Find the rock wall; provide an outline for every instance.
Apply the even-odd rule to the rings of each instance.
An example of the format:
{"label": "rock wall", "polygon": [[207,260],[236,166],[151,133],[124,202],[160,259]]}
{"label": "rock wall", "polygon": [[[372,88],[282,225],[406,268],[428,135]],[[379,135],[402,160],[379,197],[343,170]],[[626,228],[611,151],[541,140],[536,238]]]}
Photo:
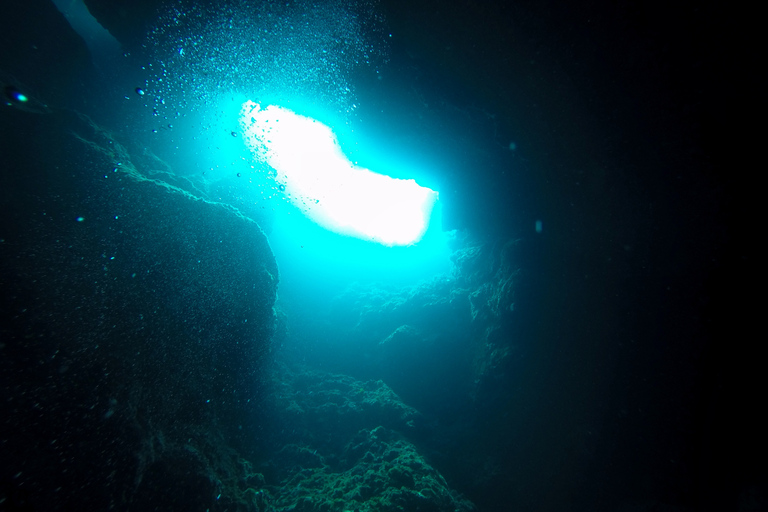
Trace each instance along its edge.
{"label": "rock wall", "polygon": [[2,122],[0,194],[0,387],[4,398],[0,407],[0,477],[3,508],[38,510],[106,509],[133,510],[205,510],[231,501],[246,474],[240,457],[257,457],[248,427],[257,420],[261,371],[273,330],[278,271],[267,240],[257,224],[230,207],[203,199],[181,181],[174,183],[152,172],[151,163],[139,167],[118,139],[80,114],[62,110],[43,116],[8,108]]}

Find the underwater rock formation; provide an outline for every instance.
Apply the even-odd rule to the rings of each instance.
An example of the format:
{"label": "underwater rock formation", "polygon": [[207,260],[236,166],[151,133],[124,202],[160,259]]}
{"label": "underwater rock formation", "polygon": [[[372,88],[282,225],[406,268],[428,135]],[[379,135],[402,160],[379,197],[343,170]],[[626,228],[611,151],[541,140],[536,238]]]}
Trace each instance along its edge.
{"label": "underwater rock formation", "polygon": [[4,129],[0,224],[0,315],[0,387],[4,397],[0,411],[0,479],[5,506],[40,509],[202,510],[231,499],[231,491],[245,475],[240,455],[253,451],[252,440],[244,428],[255,420],[261,370],[275,322],[273,309],[278,281],[277,265],[260,226],[231,207],[204,199],[136,163],[117,137],[75,112],[59,110],[49,115],[34,116],[18,111],[9,112]]}
{"label": "underwater rock formation", "polygon": [[[528,278],[520,275],[516,242],[512,240],[483,240],[459,233],[453,246],[453,272],[409,287],[398,287],[385,284],[353,284],[318,311],[302,316],[302,326],[292,326],[289,316],[286,344],[296,346],[294,359],[327,371],[347,374],[359,379],[380,379],[406,404],[421,412],[427,420],[419,422],[423,427],[406,433],[436,469],[477,503],[485,490],[510,486],[511,482],[504,480],[504,470],[512,459],[502,453],[513,453],[523,443],[520,424],[510,420],[511,428],[495,431],[492,426],[499,416],[518,418],[510,412],[510,399],[503,391],[518,387],[535,340],[521,332],[518,317],[527,307],[515,308],[515,301]],[[318,322],[311,330],[321,334],[315,337],[301,336],[310,321]]]}
{"label": "underwater rock formation", "polygon": [[441,474],[426,460],[412,440],[428,429],[424,416],[407,405],[382,381],[358,381],[348,376],[329,374],[307,369],[291,370],[283,365],[276,377],[273,407],[277,427],[273,429],[275,451],[264,469],[266,494],[272,510],[391,512],[409,511],[468,512],[476,510],[473,504],[451,489]]}
{"label": "underwater rock formation", "polygon": [[325,347],[317,352],[316,363],[336,372],[347,373],[354,376],[374,375],[386,382],[405,401],[423,412],[439,414],[441,410],[452,409],[476,397],[479,388],[503,378],[516,363],[522,340],[515,336],[515,297],[521,280],[516,261],[517,243],[513,240],[481,240],[459,233],[451,259],[454,267],[450,273],[405,288],[378,284],[353,284],[332,300],[327,309],[302,318],[302,322],[314,321],[322,325],[313,329],[326,334],[324,339],[303,340],[301,329],[293,342],[309,353],[318,345]]}

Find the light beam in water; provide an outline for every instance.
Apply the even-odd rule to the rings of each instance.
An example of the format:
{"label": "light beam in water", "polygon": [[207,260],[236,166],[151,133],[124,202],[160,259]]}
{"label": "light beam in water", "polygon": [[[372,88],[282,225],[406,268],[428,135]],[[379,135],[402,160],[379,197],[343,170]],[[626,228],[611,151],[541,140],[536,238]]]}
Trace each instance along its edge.
{"label": "light beam in water", "polygon": [[257,158],[266,163],[275,170],[277,181],[293,203],[316,223],[334,232],[376,242],[389,246],[414,244],[422,238],[429,224],[430,215],[438,197],[437,192],[419,185],[413,180],[395,179],[354,165],[342,152],[336,137],[330,128],[315,120],[278,106],[261,107],[251,100],[242,105],[240,120],[244,139]]}

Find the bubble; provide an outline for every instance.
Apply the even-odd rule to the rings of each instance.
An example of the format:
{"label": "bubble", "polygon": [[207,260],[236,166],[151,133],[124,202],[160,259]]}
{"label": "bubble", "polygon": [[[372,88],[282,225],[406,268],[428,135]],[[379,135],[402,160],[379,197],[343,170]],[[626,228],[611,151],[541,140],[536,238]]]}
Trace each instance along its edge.
{"label": "bubble", "polygon": [[143,96],[145,93],[145,92],[142,88],[138,87],[135,90],[135,91],[139,96]]}
{"label": "bubble", "polygon": [[238,135],[239,134],[235,131],[232,131],[231,133],[232,137],[237,137]]}
{"label": "bubble", "polygon": [[355,95],[347,78],[359,65],[374,68],[387,60],[387,41],[383,22],[368,2],[355,3],[344,0],[330,0],[323,2],[251,2],[245,0],[229,0],[224,9],[193,2],[183,7],[170,7],[158,17],[157,23],[150,31],[150,59],[163,64],[152,69],[149,83],[153,83],[153,93],[176,105],[185,99],[194,98],[194,103],[202,105],[217,101],[221,90],[252,94],[268,93],[286,97],[297,95],[310,96],[330,110],[344,112]]}

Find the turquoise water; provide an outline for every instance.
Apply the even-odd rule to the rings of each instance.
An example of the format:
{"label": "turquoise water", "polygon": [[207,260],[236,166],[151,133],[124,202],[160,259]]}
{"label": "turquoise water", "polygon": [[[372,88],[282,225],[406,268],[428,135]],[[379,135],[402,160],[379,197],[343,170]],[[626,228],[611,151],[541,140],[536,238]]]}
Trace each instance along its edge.
{"label": "turquoise water", "polygon": [[749,148],[731,117],[740,98],[752,98],[739,57],[758,63],[738,37],[726,37],[734,13],[705,6],[461,2],[336,0],[320,2],[33,0],[3,7],[0,17],[0,371],[0,510],[427,512],[763,510],[766,506],[760,358],[752,355],[758,302],[745,300],[745,287],[755,282],[755,200],[739,175]]}

